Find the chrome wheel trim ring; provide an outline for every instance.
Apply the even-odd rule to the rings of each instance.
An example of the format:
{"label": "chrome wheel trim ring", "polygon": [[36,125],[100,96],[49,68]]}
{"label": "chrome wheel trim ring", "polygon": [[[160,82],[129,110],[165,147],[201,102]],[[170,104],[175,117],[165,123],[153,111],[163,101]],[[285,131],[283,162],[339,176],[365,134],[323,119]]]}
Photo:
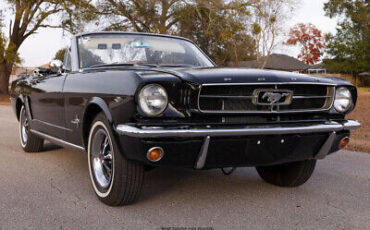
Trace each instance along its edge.
{"label": "chrome wheel trim ring", "polygon": [[22,106],[19,119],[19,128],[20,142],[22,147],[24,148],[26,146],[28,138],[28,120],[24,106]]}
{"label": "chrome wheel trim ring", "polygon": [[104,129],[100,129],[95,132],[92,140],[91,155],[90,154],[92,167],[95,178],[101,188],[106,189],[110,184],[112,176],[112,149],[109,138]]}
{"label": "chrome wheel trim ring", "polygon": [[[94,190],[99,197],[104,198],[108,196],[112,190],[115,173],[114,166],[114,149],[111,137],[109,132],[107,128],[103,122],[99,121],[98,121],[96,122],[95,122],[91,129],[89,136],[88,143],[88,165],[89,169],[90,177]],[[94,137],[97,132],[95,132],[96,128],[101,127],[104,129],[104,132],[108,138],[109,142],[109,144],[112,148],[111,153],[112,157],[111,162],[111,170],[112,168],[111,177],[109,183],[104,186],[100,186],[105,184],[103,183],[101,184],[102,181],[99,182],[97,178],[98,178],[96,172],[92,163],[93,162],[96,164],[95,167],[99,168],[99,164],[102,168],[104,166],[98,162],[96,162],[96,157],[92,156],[93,147],[94,143],[92,143],[94,139]],[[100,191],[97,187],[99,186],[103,188],[107,188],[108,189],[104,192]],[[102,176],[104,175],[100,175],[98,176]],[[94,178],[96,178],[96,182]],[[99,171],[102,172],[104,171]]]}

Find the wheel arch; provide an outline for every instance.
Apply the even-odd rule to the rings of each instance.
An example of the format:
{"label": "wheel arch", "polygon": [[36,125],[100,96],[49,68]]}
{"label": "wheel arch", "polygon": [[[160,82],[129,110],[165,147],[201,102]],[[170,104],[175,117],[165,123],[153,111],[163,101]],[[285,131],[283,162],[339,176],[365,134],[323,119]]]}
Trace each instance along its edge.
{"label": "wheel arch", "polygon": [[94,119],[99,113],[103,112],[110,124],[113,131],[113,119],[110,111],[108,106],[104,100],[102,98],[98,97],[93,97],[87,104],[86,108],[83,115],[82,126],[83,141],[85,148],[86,149],[87,149],[88,143],[88,138],[91,126]]}

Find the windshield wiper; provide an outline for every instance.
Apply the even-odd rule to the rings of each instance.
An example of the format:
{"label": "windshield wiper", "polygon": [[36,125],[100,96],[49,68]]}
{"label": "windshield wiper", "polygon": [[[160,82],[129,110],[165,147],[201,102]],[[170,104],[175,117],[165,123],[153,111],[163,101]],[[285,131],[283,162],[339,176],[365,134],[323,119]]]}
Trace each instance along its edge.
{"label": "windshield wiper", "polygon": [[138,64],[138,66],[145,66],[152,67],[156,68],[160,66],[156,64]]}
{"label": "windshield wiper", "polygon": [[194,67],[194,65],[184,64],[160,64],[157,66],[162,67]]}
{"label": "windshield wiper", "polygon": [[101,64],[91,65],[90,68],[93,67],[99,67],[114,66],[135,66],[135,64],[131,63],[113,63],[109,64]]}
{"label": "windshield wiper", "polygon": [[156,68],[160,66],[156,64],[144,64],[128,63],[120,63],[116,62],[118,63],[104,64],[98,64],[90,66],[91,67],[97,67],[114,66],[145,66],[152,67]]}
{"label": "windshield wiper", "polygon": [[89,68],[100,67],[117,66],[144,66],[156,68],[161,67],[194,67],[193,65],[185,64],[143,64],[129,63],[120,63],[116,62],[118,63],[102,64],[98,64],[90,66]]}

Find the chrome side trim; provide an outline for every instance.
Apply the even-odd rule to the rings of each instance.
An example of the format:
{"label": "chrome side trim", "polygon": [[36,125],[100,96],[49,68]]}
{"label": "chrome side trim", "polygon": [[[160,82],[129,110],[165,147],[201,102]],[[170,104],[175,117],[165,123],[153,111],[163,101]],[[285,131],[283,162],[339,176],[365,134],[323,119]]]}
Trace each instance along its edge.
{"label": "chrome side trim", "polygon": [[50,141],[51,142],[61,146],[74,149],[84,153],[86,153],[86,152],[85,148],[82,147],[68,142],[63,140],[49,135],[32,129],[30,129],[30,133],[31,132],[36,135],[40,137]]}
{"label": "chrome side trim", "polygon": [[68,128],[62,126],[56,125],[51,123],[36,119],[32,119],[32,122],[37,122],[47,126],[59,129],[66,131],[67,131],[71,132],[72,130]]}
{"label": "chrome side trim", "polygon": [[323,85],[332,86],[336,86],[336,84],[329,83],[313,82],[255,82],[251,83],[211,83],[201,84],[204,86],[210,86],[235,85],[275,85],[292,84],[299,84],[316,85]]}
{"label": "chrome side trim", "polygon": [[263,125],[246,126],[243,128],[219,128],[181,129],[176,128],[170,129],[165,129],[162,127],[152,127],[140,128],[127,124],[120,124],[115,129],[118,134],[132,137],[143,138],[151,138],[174,137],[184,137],[229,136],[259,135],[270,135],[289,134],[304,133],[327,132],[338,132],[344,130],[351,130],[359,128],[359,122],[350,120],[346,123],[342,124],[334,121],[318,124],[294,126],[282,125],[269,126]]}
{"label": "chrome side trim", "polygon": [[194,168],[197,169],[202,169],[204,167],[206,160],[208,152],[208,149],[210,141],[210,136],[206,136],[206,138],[205,138],[200,151],[195,165]]}
{"label": "chrome side trim", "polygon": [[336,136],[336,132],[334,130],[328,137],[327,139],[318,152],[315,157],[315,159],[324,159],[327,155],[332,147]]}

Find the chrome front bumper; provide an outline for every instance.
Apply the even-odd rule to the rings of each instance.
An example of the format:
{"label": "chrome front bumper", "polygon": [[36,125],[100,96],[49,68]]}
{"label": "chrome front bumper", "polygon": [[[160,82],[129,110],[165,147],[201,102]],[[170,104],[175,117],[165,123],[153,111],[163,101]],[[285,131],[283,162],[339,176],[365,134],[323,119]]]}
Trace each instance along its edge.
{"label": "chrome front bumper", "polygon": [[196,169],[201,169],[205,166],[208,155],[210,143],[212,137],[243,136],[250,136],[277,135],[298,134],[321,133],[328,133],[328,137],[322,145],[318,152],[312,154],[312,159],[323,159],[328,155],[334,145],[338,133],[342,131],[348,131],[360,128],[360,122],[353,120],[347,120],[339,122],[333,121],[316,124],[301,124],[259,125],[252,125],[236,128],[218,128],[209,126],[205,128],[183,128],[148,127],[143,127],[139,128],[129,124],[122,124],[117,126],[115,130],[119,134],[125,136],[137,138],[158,138],[181,137],[185,138],[198,137],[203,137],[203,143],[199,152],[198,151],[197,159],[193,167]]}
{"label": "chrome front bumper", "polygon": [[241,128],[190,128],[188,129],[155,127],[143,127],[139,128],[128,124],[121,124],[116,127],[116,132],[121,135],[139,138],[155,138],[178,137],[201,137],[230,136],[270,135],[296,134],[313,133],[338,132],[348,130],[354,130],[360,128],[361,126],[359,122],[354,120],[346,120],[345,122],[341,123],[333,121],[319,124],[301,125],[260,125],[252,125]]}

